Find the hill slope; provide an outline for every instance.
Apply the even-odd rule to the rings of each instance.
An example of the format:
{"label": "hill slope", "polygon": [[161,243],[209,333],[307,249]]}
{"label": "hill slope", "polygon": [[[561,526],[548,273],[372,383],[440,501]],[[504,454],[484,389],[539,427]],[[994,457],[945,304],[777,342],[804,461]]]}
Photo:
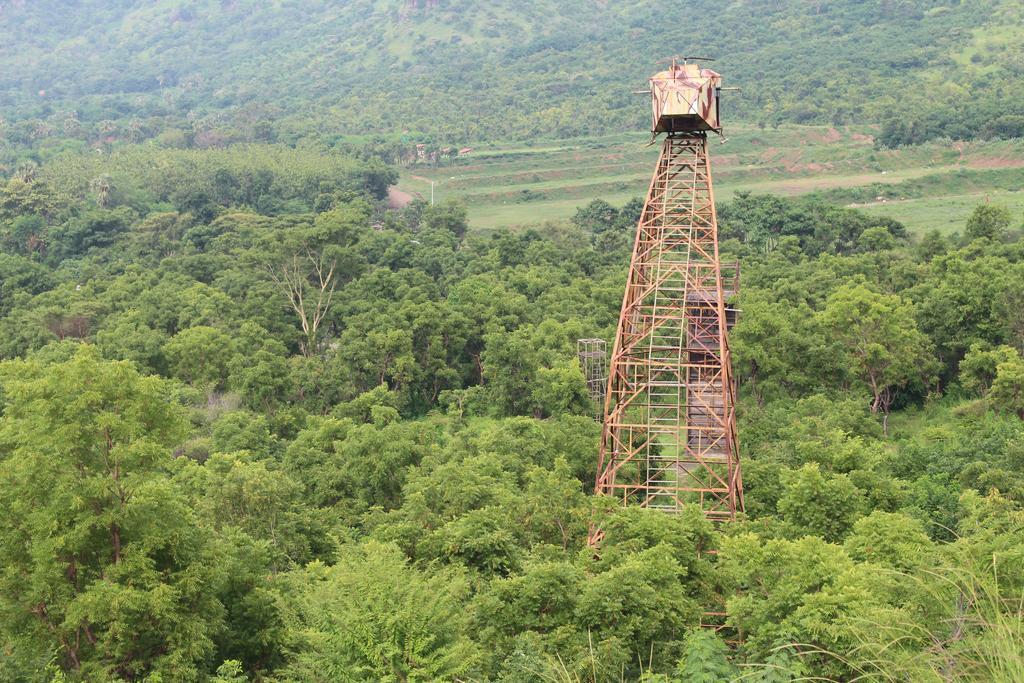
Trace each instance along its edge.
{"label": "hill slope", "polygon": [[572,136],[644,126],[644,109],[630,93],[650,73],[656,60],[675,52],[713,55],[729,84],[744,88],[726,102],[729,117],[751,120],[838,123],[891,121],[882,140],[894,144],[936,137],[1014,136],[1024,132],[1024,43],[1018,4],[1004,0],[973,0],[961,3],[927,0],[728,2],[701,0],[688,3],[526,0],[356,0],[341,4],[314,0],[310,2],[85,0],[69,2],[0,1],[0,97],[8,142],[29,144],[56,131],[143,139],[174,126],[210,145],[233,137],[294,139],[318,129],[325,136],[408,131],[447,142]]}

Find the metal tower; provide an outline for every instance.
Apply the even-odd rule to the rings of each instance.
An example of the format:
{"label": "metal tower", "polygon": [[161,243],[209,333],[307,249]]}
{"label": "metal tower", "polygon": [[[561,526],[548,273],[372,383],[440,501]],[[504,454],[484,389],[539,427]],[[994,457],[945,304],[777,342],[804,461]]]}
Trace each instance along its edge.
{"label": "metal tower", "polygon": [[[655,108],[652,131],[666,134],[638,226],[617,332],[610,362],[596,492],[618,498],[622,502],[672,512],[689,502],[699,504],[711,520],[730,520],[744,508],[735,421],[735,389],[727,335],[736,313],[726,302],[738,291],[738,264],[720,264],[711,171],[707,150],[707,130],[718,132],[718,100],[720,77],[712,70],[673,62],[672,68],[650,79]],[[599,543],[602,533],[595,527],[590,543]]]}
{"label": "metal tower", "polygon": [[608,377],[608,363],[607,348],[605,340],[595,338],[577,339],[578,356],[586,382],[588,393],[596,406],[598,413],[596,417],[599,421],[603,414],[604,400]]}

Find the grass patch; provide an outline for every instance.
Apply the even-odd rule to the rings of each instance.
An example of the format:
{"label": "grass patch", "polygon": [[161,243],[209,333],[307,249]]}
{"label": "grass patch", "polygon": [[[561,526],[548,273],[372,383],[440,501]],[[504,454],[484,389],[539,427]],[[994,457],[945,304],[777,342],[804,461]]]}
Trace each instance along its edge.
{"label": "grass patch", "polygon": [[[714,139],[710,147],[716,182],[716,199],[727,200],[740,191],[794,195],[819,193],[827,200],[902,220],[912,232],[922,233],[935,228],[946,233],[961,230],[969,212],[987,197],[1008,205],[1016,214],[1024,214],[1024,140],[962,143],[939,142],[893,150],[875,150],[872,127],[783,126],[768,129],[739,125],[730,127],[725,145]],[[572,217],[578,207],[598,197],[619,204],[645,193],[660,146],[648,146],[649,136],[634,133],[552,142],[498,144],[477,148],[472,155],[450,166],[409,168],[403,172],[399,188],[429,199],[432,182],[436,201],[455,197],[466,202],[474,228],[539,225]]]}

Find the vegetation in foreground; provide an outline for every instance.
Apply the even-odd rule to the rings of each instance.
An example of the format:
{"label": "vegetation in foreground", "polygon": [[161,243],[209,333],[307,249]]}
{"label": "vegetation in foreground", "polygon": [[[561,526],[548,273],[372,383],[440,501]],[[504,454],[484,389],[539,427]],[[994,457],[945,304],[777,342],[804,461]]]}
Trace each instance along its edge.
{"label": "vegetation in foreground", "polygon": [[[932,232],[911,240],[902,224],[822,202],[743,194],[721,208],[724,253],[743,262],[742,319],[732,339],[742,385],[741,424],[748,515],[741,522],[716,531],[693,509],[674,517],[610,508],[591,497],[598,429],[574,354],[578,336],[612,336],[637,206],[591,202],[568,224],[538,231],[475,233],[458,204],[412,204],[397,213],[379,207],[394,173],[382,165],[331,155],[257,147],[160,155],[139,151],[20,169],[0,190],[0,502],[0,678],[8,680],[256,680],[749,681],[831,680],[1018,681],[1022,678],[1020,597],[1024,592],[1024,253],[1019,216],[994,205],[980,205],[955,239]],[[734,648],[698,625],[704,607],[723,603]],[[600,515],[608,537],[598,557],[583,547],[591,514]]]}

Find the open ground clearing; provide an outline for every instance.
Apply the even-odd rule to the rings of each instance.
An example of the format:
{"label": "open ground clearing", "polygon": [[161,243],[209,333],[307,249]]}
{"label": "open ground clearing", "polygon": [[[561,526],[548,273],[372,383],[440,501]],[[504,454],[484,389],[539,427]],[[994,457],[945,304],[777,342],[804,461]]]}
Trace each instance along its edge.
{"label": "open ground clearing", "polygon": [[[1005,203],[1019,215],[1024,209],[1024,142],[1000,141],[965,143],[938,142],[892,150],[875,149],[872,127],[782,126],[776,129],[736,126],[728,128],[728,141],[713,147],[717,199],[727,200],[737,192],[773,193],[792,196],[814,192],[829,195],[836,201],[903,220],[914,233],[936,228],[944,232],[958,231],[972,208],[985,200]],[[434,199],[459,198],[467,203],[473,227],[527,226],[570,217],[579,206],[599,197],[617,205],[644,193],[659,149],[640,133],[541,144],[535,147],[494,145],[478,147],[473,156],[451,166],[405,168],[399,189],[428,199],[433,181]]]}

